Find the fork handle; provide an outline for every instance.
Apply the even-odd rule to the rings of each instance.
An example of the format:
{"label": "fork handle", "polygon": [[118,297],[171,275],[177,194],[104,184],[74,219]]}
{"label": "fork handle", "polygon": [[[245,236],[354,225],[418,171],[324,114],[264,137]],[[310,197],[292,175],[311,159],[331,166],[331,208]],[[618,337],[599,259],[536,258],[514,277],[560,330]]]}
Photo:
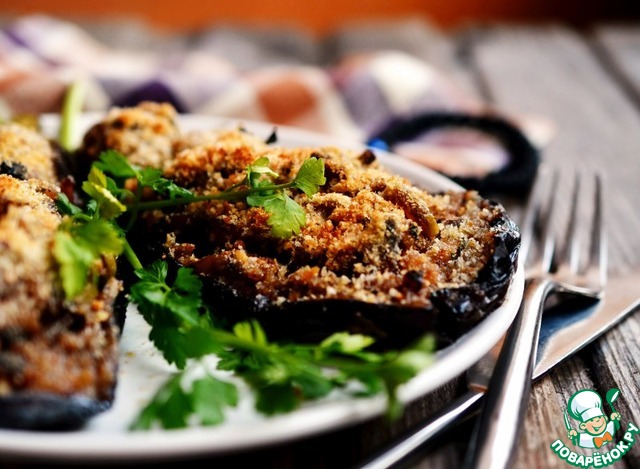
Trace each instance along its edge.
{"label": "fork handle", "polygon": [[358,466],[358,469],[385,469],[401,462],[436,436],[458,424],[478,411],[484,392],[469,391],[428,420],[389,445]]}
{"label": "fork handle", "polygon": [[526,281],[521,305],[515,320],[508,333],[491,378],[480,418],[475,426],[465,464],[467,468],[500,469],[509,467],[518,441],[527,406],[531,386],[533,366],[536,357],[542,310],[545,300],[552,288],[550,280],[533,278]]}

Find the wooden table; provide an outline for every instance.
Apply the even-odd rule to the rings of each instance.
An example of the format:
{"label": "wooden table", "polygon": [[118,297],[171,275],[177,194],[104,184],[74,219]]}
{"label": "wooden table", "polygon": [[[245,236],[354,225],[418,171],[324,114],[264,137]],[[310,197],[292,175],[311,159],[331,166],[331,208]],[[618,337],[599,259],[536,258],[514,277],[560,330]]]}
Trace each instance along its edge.
{"label": "wooden table", "polygon": [[[640,269],[640,209],[635,206],[640,196],[640,27],[602,26],[588,32],[580,33],[559,25],[542,26],[474,26],[446,36],[434,33],[422,43],[403,43],[402,30],[389,31],[386,44],[398,45],[428,60],[449,73],[468,91],[493,103],[502,110],[516,114],[531,113],[549,117],[557,127],[557,134],[543,154],[544,161],[566,168],[581,166],[600,169],[606,174],[609,187],[610,271],[620,273]],[[640,314],[634,314],[600,339],[557,367],[534,385],[515,467],[569,467],[552,453],[549,445],[565,433],[562,415],[569,397],[578,389],[591,388],[603,395],[611,387],[618,387],[623,393],[616,406],[625,421],[640,423],[640,343]],[[210,467],[332,467],[352,467],[465,391],[464,377],[458,377],[433,393],[409,405],[402,419],[391,424],[381,418],[331,433],[258,450],[199,459]],[[408,467],[460,468],[469,440],[471,423],[465,423],[413,459]],[[640,447],[638,443],[615,467],[640,467]],[[507,204],[518,214],[518,204],[507,200]],[[385,38],[379,44],[371,43],[365,47],[374,48],[384,44]]]}

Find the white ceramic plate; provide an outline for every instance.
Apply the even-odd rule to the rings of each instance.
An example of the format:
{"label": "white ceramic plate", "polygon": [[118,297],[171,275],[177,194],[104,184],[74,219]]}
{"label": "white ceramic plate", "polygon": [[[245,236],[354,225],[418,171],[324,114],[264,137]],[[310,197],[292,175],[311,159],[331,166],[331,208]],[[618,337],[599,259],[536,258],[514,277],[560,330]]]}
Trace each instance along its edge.
{"label": "white ceramic plate", "polygon": [[[130,308],[122,337],[119,379],[114,405],[110,410],[94,418],[82,430],[64,433],[34,432],[0,430],[0,454],[13,458],[55,461],[114,461],[157,460],[229,452],[293,440],[355,424],[385,412],[385,400],[381,397],[357,399],[335,394],[289,414],[267,418],[255,412],[250,393],[241,387],[241,404],[230,412],[225,423],[217,427],[165,431],[129,432],[127,426],[172,370],[147,339],[148,327],[135,310]],[[471,331],[450,346],[438,352],[432,365],[403,387],[399,393],[402,401],[409,402],[428,393],[462,373],[493,347],[510,325],[518,309],[523,289],[523,273],[517,272],[503,304]],[[438,174],[407,160],[375,150],[379,160],[392,171],[410,179],[417,185],[429,190],[461,189],[458,185]],[[296,129],[278,126],[278,144],[288,146],[311,146],[336,145],[347,148],[362,149],[363,145]],[[181,117],[180,124],[183,130],[216,128],[241,125],[248,130],[266,138],[275,127],[271,124],[190,115]],[[57,117],[45,116],[42,121],[45,131],[54,136],[57,128]],[[100,116],[87,114],[82,121],[82,130],[86,128]]]}

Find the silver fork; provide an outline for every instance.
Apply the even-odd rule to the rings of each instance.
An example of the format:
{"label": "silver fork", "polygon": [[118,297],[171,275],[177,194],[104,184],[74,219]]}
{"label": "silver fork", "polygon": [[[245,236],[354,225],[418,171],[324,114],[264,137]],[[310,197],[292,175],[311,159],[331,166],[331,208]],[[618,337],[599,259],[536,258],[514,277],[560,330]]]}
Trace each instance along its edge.
{"label": "silver fork", "polygon": [[[601,178],[596,174],[593,183],[594,200],[583,196],[585,180],[577,174],[570,200],[569,218],[566,224],[564,249],[558,249],[561,239],[561,214],[557,209],[563,207],[559,194],[559,171],[541,167],[522,225],[522,244],[520,258],[526,277],[523,301],[515,320],[507,335],[490,382],[481,415],[474,430],[465,465],[474,468],[507,468],[511,462],[527,407],[543,309],[546,300],[552,292],[556,301],[561,301],[565,294],[586,296],[597,301],[603,294],[607,271],[606,240],[603,216]],[[591,242],[585,243],[580,236],[585,233],[589,234]],[[531,242],[535,238],[537,246]]]}

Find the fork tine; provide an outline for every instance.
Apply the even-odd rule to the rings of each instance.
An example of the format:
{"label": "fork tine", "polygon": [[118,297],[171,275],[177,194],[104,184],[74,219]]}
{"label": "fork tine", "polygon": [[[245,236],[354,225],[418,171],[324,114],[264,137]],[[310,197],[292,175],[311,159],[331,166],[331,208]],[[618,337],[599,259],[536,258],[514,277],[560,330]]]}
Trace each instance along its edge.
{"label": "fork tine", "polygon": [[602,287],[606,284],[608,261],[607,250],[608,246],[607,239],[603,197],[603,184],[602,177],[598,174],[595,175],[595,197],[594,204],[595,206],[592,233],[590,255],[590,260],[586,271],[586,275],[589,281],[593,283],[595,287]]}
{"label": "fork tine", "polygon": [[525,263],[530,257],[530,253],[537,226],[537,221],[540,217],[546,201],[548,197],[547,187],[550,168],[541,163],[524,212],[523,220],[520,225],[521,235],[521,244],[519,258],[523,268]]}
{"label": "fork tine", "polygon": [[565,241],[565,246],[562,256],[558,256],[558,264],[557,275],[564,284],[585,288],[584,293],[591,297],[598,296],[591,293],[587,291],[600,291],[606,282],[606,241],[602,199],[603,195],[601,179],[599,175],[593,175],[593,184],[586,184],[584,173],[577,172],[572,193],[570,213]]}
{"label": "fork tine", "polygon": [[[556,206],[555,201],[559,178],[557,170],[541,166],[525,212],[524,220],[521,226],[521,262],[528,267],[527,271],[548,272],[552,264],[556,242],[553,219]],[[541,245],[541,249],[534,250],[534,240],[536,248]]]}
{"label": "fork tine", "polygon": [[558,235],[557,226],[555,218],[559,205],[557,202],[559,198],[558,183],[559,185],[559,173],[557,169],[553,169],[548,187],[547,202],[547,207],[546,211],[540,219],[542,226],[542,240],[543,252],[537,266],[538,272],[550,272],[554,263],[556,254],[556,246],[558,242]]}
{"label": "fork tine", "polygon": [[562,276],[567,276],[577,274],[581,271],[581,262],[584,256],[583,253],[581,232],[577,231],[579,208],[584,201],[580,196],[584,184],[580,172],[576,172],[575,174],[571,198],[571,204],[569,218],[566,230],[565,245],[561,256],[558,256],[558,274]]}

